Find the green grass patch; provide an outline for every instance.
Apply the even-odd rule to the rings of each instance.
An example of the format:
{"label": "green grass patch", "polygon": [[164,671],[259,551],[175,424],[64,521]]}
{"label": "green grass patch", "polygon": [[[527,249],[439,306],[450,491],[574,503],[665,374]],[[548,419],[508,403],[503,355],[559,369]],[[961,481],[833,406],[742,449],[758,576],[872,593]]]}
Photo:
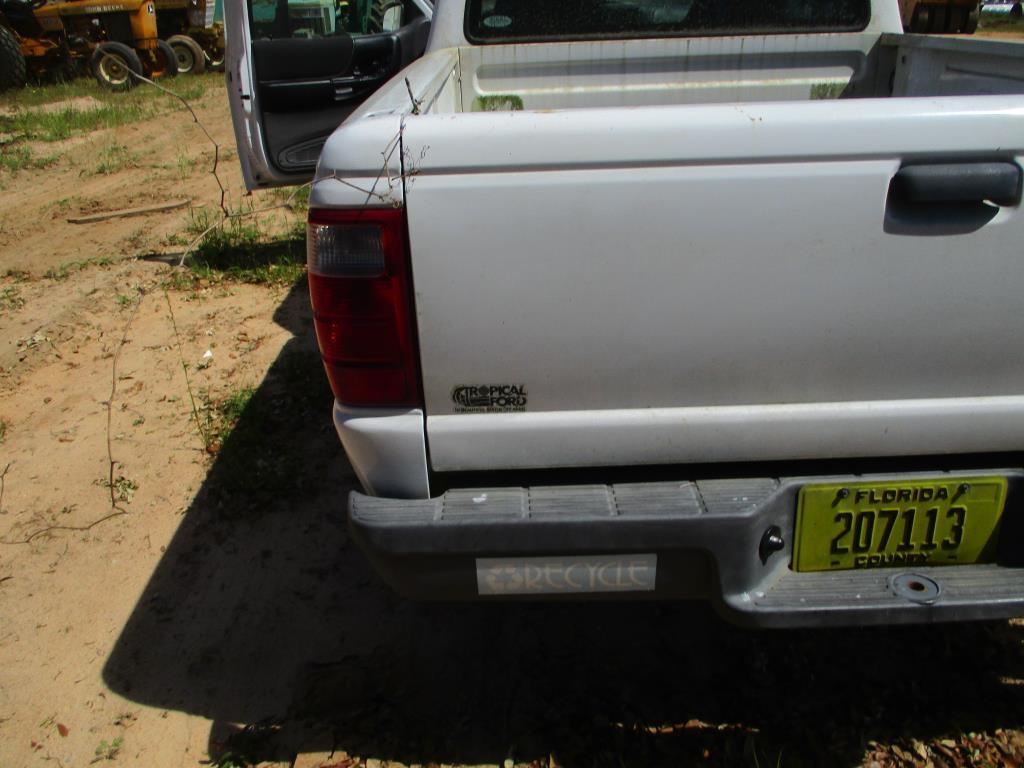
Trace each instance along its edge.
{"label": "green grass patch", "polygon": [[821,100],[838,99],[847,87],[848,82],[823,82],[813,84],[811,88],[810,95],[810,100]]}
{"label": "green grass patch", "polygon": [[311,187],[310,185],[303,185],[300,187],[284,187],[276,188],[271,191],[271,199],[275,202],[272,204],[284,205],[288,205],[293,212],[304,215],[308,212]]}
{"label": "green grass patch", "polygon": [[229,281],[269,285],[290,285],[301,279],[305,272],[304,224],[298,223],[283,235],[269,235],[262,230],[256,217],[245,216],[253,209],[250,204],[232,213],[237,215],[220,224],[221,214],[205,208],[193,210],[184,234],[173,237],[172,244],[187,245],[203,234],[202,238],[185,261],[193,276],[190,280],[177,274],[169,281],[168,287],[183,289],[192,288],[198,279],[213,283]]}
{"label": "green grass patch", "polygon": [[[256,387],[245,386],[232,392],[222,399],[217,401],[212,400],[208,393],[200,395],[199,401],[196,405],[194,415],[198,431],[208,454],[215,455],[220,452],[221,448],[231,435],[256,392]],[[207,366],[200,365],[195,367],[201,370]]]}
{"label": "green grass patch", "polygon": [[256,390],[251,386],[246,386],[232,393],[218,403],[215,408],[217,420],[217,425],[215,433],[218,440],[222,443],[226,440],[235,428],[243,413],[250,403]]}
{"label": "green grass patch", "polygon": [[78,261],[66,262],[55,268],[51,268],[44,273],[44,278],[56,280],[64,280],[74,274],[90,267],[99,266],[108,266],[114,263],[113,259],[109,257],[96,257]]}
{"label": "green grass patch", "polygon": [[140,103],[129,102],[121,105],[101,105],[97,107],[81,109],[70,107],[49,111],[38,110],[17,112],[9,115],[0,115],[0,131],[17,135],[21,140],[34,140],[50,142],[65,140],[73,135],[108,128],[112,128],[151,117],[156,111]]}
{"label": "green grass patch", "polygon": [[10,285],[0,289],[0,311],[9,311],[19,309],[25,304],[25,300],[20,294],[18,287],[14,285]]}
{"label": "green grass patch", "polygon": [[505,95],[493,95],[479,96],[474,99],[472,106],[472,111],[521,111],[525,108],[523,100],[520,96],[513,94]]}
{"label": "green grass patch", "polygon": [[115,142],[99,150],[97,157],[98,161],[93,170],[97,174],[101,175],[115,173],[126,169],[139,167],[140,154],[132,151],[126,146]]}
{"label": "green grass patch", "polygon": [[[60,141],[76,135],[128,124],[167,112],[185,109],[179,100],[147,84],[141,84],[128,93],[110,93],[91,80],[79,80],[7,92],[0,100],[0,104],[11,111],[0,115],[0,133],[14,134],[19,140]],[[223,76],[211,75],[174,80],[170,88],[189,101],[197,100],[212,88],[223,84]],[[55,104],[65,104],[55,109],[46,106]]]}
{"label": "green grass patch", "polygon": [[27,147],[18,145],[0,147],[0,169],[13,173],[23,170],[41,169],[54,164],[59,159],[55,155],[37,156]]}
{"label": "green grass patch", "polygon": [[[18,109],[65,102],[75,99],[91,98],[104,103],[114,105],[166,99],[173,102],[173,98],[144,82],[127,93],[114,93],[98,85],[94,79],[84,78],[34,85],[21,89],[8,91],[0,95],[0,106]],[[211,88],[224,86],[224,75],[217,73],[208,73],[201,76],[190,76],[186,78],[178,78],[160,84],[187,99],[194,99],[202,96]]]}
{"label": "green grass patch", "polygon": [[95,750],[95,758],[90,762],[105,761],[114,761],[123,746],[123,737],[116,737],[109,743],[105,740],[101,741]]}

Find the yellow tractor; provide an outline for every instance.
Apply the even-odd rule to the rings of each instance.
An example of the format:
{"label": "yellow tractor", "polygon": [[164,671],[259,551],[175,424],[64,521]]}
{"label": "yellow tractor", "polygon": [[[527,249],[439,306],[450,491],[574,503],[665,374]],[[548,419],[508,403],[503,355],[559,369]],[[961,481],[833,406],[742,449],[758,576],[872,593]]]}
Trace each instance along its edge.
{"label": "yellow tractor", "polygon": [[40,0],[0,0],[0,8],[18,42],[29,73],[36,77],[52,74],[64,75],[88,69],[102,86],[115,91],[128,90],[138,82],[132,73],[154,79],[177,75],[177,63],[173,49],[157,36],[154,0],[66,0],[59,2]]}
{"label": "yellow tractor", "polygon": [[221,0],[155,0],[158,34],[171,45],[177,56],[179,74],[202,74],[206,69],[217,70],[223,68],[225,41]]}

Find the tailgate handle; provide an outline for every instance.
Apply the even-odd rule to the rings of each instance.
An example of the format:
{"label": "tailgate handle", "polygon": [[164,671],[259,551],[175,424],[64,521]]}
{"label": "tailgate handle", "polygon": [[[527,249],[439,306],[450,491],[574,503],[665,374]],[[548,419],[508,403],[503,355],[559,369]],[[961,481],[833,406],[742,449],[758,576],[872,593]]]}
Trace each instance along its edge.
{"label": "tailgate handle", "polygon": [[916,204],[978,203],[987,201],[999,206],[1014,206],[1020,204],[1022,188],[1022,169],[1014,162],[1002,161],[998,162],[972,162],[911,165],[905,166],[898,171],[890,187],[890,194],[902,202]]}

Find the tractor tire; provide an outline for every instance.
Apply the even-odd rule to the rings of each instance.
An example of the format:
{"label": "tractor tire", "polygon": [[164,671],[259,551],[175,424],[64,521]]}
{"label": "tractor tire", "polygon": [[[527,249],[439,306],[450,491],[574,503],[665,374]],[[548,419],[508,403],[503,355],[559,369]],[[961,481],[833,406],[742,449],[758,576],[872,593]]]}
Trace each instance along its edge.
{"label": "tractor tire", "polygon": [[174,35],[166,40],[174,51],[177,60],[178,74],[183,75],[187,74],[198,75],[203,74],[206,68],[206,57],[200,45],[193,39],[186,35]]}
{"label": "tractor tire", "polygon": [[403,9],[403,4],[402,0],[372,0],[370,8],[369,31],[379,33],[385,31],[384,24],[388,12],[396,8]]}
{"label": "tractor tire", "polygon": [[968,12],[962,31],[965,34],[974,34],[978,27],[980,14],[980,8],[976,6]]}
{"label": "tractor tire", "polygon": [[91,69],[94,77],[101,86],[115,92],[122,92],[127,91],[134,87],[138,81],[134,75],[143,75],[143,68],[137,53],[131,48],[121,43],[110,41],[98,44],[91,57]]}
{"label": "tractor tire", "polygon": [[20,88],[25,85],[27,77],[26,63],[18,41],[10,30],[0,25],[0,92],[15,88]]}
{"label": "tractor tire", "polygon": [[151,52],[151,56],[153,63],[150,69],[149,76],[155,80],[175,77],[178,73],[178,61],[176,52],[173,47],[163,40],[157,40],[157,46],[155,50]]}

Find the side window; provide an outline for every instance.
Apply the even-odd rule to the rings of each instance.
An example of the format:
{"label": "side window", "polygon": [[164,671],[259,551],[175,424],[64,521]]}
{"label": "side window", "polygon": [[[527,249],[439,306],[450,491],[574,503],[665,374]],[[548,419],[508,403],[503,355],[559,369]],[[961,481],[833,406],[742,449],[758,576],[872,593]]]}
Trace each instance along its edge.
{"label": "side window", "polygon": [[250,25],[253,39],[318,38],[346,35],[354,37],[365,35],[396,32],[403,26],[424,15],[412,0],[249,0]]}

